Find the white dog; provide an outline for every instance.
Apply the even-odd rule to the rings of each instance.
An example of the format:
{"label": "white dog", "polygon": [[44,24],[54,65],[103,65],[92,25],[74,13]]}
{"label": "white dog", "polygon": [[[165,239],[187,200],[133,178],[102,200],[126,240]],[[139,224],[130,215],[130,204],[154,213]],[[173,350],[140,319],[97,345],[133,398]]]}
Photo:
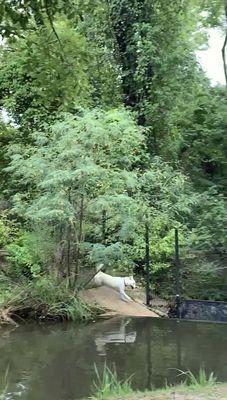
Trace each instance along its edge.
{"label": "white dog", "polygon": [[101,271],[101,269],[103,266],[103,264],[101,264],[95,269],[98,271],[93,280],[96,286],[103,286],[103,285],[111,288],[120,293],[120,298],[124,301],[130,301],[132,300],[125,292],[125,288],[130,286],[133,290],[136,286],[136,284],[134,279],[133,276],[125,277],[114,277]]}

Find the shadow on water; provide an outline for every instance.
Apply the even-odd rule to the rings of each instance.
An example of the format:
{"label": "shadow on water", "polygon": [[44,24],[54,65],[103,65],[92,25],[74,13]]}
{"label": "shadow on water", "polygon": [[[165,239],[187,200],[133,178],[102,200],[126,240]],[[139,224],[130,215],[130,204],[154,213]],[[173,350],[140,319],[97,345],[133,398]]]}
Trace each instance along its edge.
{"label": "shadow on water", "polygon": [[33,324],[22,326],[14,331],[2,330],[0,336],[0,387],[8,365],[10,371],[8,391],[5,400],[17,399],[19,395],[22,400],[72,400],[88,396],[91,392],[91,385],[95,378],[94,363],[101,371],[105,361],[111,369],[115,365],[119,378],[123,379],[134,373],[133,386],[137,389],[141,389],[164,386],[167,382],[171,384],[177,383],[177,369],[189,369],[195,374],[202,364],[208,372],[214,371],[219,381],[226,380],[227,372],[227,325],[182,321],[145,318],[119,318],[86,325],[66,324],[38,326]]}

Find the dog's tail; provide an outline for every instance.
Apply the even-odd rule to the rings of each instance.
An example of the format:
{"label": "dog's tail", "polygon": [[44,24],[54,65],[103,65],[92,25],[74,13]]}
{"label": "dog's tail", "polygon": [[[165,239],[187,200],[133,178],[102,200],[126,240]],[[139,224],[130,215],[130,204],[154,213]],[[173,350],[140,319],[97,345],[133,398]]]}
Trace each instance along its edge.
{"label": "dog's tail", "polygon": [[97,265],[96,268],[96,272],[98,272],[102,270],[104,266],[105,265],[101,263]]}

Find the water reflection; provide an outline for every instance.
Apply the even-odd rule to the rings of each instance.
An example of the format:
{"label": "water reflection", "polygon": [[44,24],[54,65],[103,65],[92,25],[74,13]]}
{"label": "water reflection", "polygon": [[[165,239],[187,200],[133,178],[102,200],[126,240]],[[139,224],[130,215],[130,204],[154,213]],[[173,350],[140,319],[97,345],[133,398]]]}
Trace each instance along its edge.
{"label": "water reflection", "polygon": [[[11,400],[17,398],[25,398],[25,393],[27,389],[27,387],[23,384],[20,382],[15,385],[15,388],[13,392],[7,391],[4,397],[4,400]],[[0,397],[1,399],[1,395]]]}
{"label": "water reflection", "polygon": [[[99,355],[106,356],[106,344],[111,343],[134,343],[136,339],[136,331],[126,332],[126,326],[130,323],[130,319],[126,320],[122,319],[120,322],[119,327],[119,331],[115,325],[115,330],[109,330],[107,324],[107,330],[105,330],[101,333],[96,334],[95,341],[96,347],[99,354]],[[111,327],[112,329],[112,325],[111,323]]]}
{"label": "water reflection", "polygon": [[131,319],[115,319],[87,325],[64,324],[44,326],[32,325],[23,326],[11,332],[2,329],[0,335],[0,388],[7,368],[9,366],[9,380],[8,393],[5,399],[10,400],[20,399],[25,400],[74,400],[91,395],[91,385],[95,378],[94,363],[101,371],[105,361],[110,368],[115,367],[121,380],[133,374],[133,386],[137,389],[143,389],[153,387],[161,387],[167,383],[172,384],[177,382],[177,369],[190,370],[196,374],[201,365],[204,365],[208,373],[212,371],[216,374],[219,381],[226,381],[227,373],[227,324],[213,324],[183,321],[179,323],[174,320],[167,320],[147,318],[133,318]]}

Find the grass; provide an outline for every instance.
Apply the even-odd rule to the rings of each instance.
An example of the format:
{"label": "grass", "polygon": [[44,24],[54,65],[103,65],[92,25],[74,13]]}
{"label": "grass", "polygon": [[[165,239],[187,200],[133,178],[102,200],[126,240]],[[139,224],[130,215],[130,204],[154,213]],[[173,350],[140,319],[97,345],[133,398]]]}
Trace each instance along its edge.
{"label": "grass", "polygon": [[132,376],[122,381],[119,380],[115,369],[112,372],[105,363],[104,365],[103,371],[101,375],[98,370],[96,365],[94,366],[96,375],[96,380],[93,384],[95,393],[96,394],[89,399],[96,400],[104,400],[112,397],[128,395],[133,392],[131,385]]}
{"label": "grass", "polygon": [[94,400],[100,400],[123,399],[131,400],[139,399],[160,400],[169,399],[170,393],[177,392],[182,400],[189,394],[194,394],[203,392],[208,394],[212,394],[212,389],[216,389],[218,387],[216,378],[213,373],[207,374],[204,368],[200,368],[198,376],[194,375],[191,371],[176,370],[181,373],[177,376],[183,376],[185,379],[181,384],[175,387],[170,386],[166,386],[166,388],[158,390],[141,392],[133,392],[131,384],[132,377],[131,377],[123,381],[119,381],[115,368],[112,372],[105,363],[102,374],[99,373],[97,368],[95,365],[96,381],[94,385],[95,394],[89,399]]}
{"label": "grass", "polygon": [[212,371],[208,376],[204,368],[200,367],[198,376],[194,375],[191,371],[187,371],[177,370],[181,373],[177,376],[185,376],[186,379],[185,380],[183,383],[188,386],[195,387],[203,387],[212,386],[216,384],[217,383],[217,379]]}
{"label": "grass", "polygon": [[93,319],[100,313],[104,311],[96,306],[87,304],[78,294],[76,296],[64,281],[60,282],[46,277],[43,277],[36,280],[23,282],[19,284],[16,284],[11,281],[7,282],[7,284],[0,285],[0,324],[7,323],[15,323],[14,319],[21,319],[31,318],[41,320],[49,319],[54,320],[88,321]]}

